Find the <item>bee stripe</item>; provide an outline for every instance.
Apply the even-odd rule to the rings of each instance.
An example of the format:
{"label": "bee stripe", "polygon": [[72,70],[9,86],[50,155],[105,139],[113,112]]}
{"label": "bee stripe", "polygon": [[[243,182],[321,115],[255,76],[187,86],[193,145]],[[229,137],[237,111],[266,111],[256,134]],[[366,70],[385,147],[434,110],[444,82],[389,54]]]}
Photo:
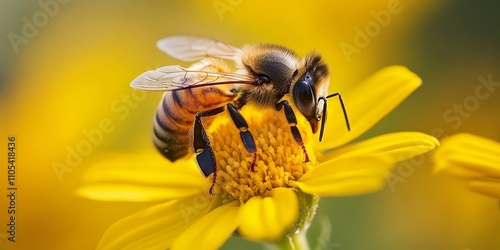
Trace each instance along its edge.
{"label": "bee stripe", "polygon": [[[172,93],[171,91],[172,98],[175,103],[176,104],[180,107],[184,107],[184,111],[185,111],[193,115],[194,115],[198,112],[190,109],[190,104],[188,103],[184,103],[180,96],[179,91],[173,91]],[[184,89],[186,90],[182,90],[184,95],[189,95],[189,100],[197,100],[197,99],[193,94],[191,89]]]}
{"label": "bee stripe", "polygon": [[[168,159],[172,161],[174,161],[188,154],[189,150],[189,149],[187,144],[176,141],[172,137],[170,140],[164,141],[155,137],[154,140],[155,144],[157,148],[160,152],[163,155]],[[188,139],[184,139],[185,142]]]}
{"label": "bee stripe", "polygon": [[155,137],[162,142],[166,144],[170,147],[177,144],[184,144],[187,140],[188,135],[186,131],[186,133],[180,133],[181,131],[174,132],[172,133],[159,129],[155,126],[153,130],[154,137]]}
{"label": "bee stripe", "polygon": [[169,135],[164,134],[160,134],[160,133],[156,128],[154,129],[153,130],[154,136],[158,139],[163,142],[166,140],[168,140],[167,136]]}
{"label": "bee stripe", "polygon": [[181,115],[179,115],[179,112],[182,112],[183,109],[180,107],[176,107],[176,112],[172,112],[171,110],[175,110],[171,107],[169,108],[166,103],[165,99],[163,99],[162,104],[162,109],[163,111],[166,115],[168,117],[175,122],[181,125],[188,126],[192,125],[193,121],[192,120],[186,119]]}
{"label": "bee stripe", "polygon": [[[160,118],[158,112],[156,112],[155,119],[156,123],[159,125],[162,130],[168,133],[173,135],[177,133],[176,132],[170,128],[166,126],[163,123]],[[160,136],[159,138],[161,138]],[[156,132],[156,129],[155,130]]]}
{"label": "bee stripe", "polygon": [[[188,134],[182,130],[174,130],[161,121],[162,112],[158,110],[155,116],[155,125],[153,129],[153,134],[155,145],[162,155],[164,155],[168,160],[174,161],[184,156],[189,153],[189,146],[186,142],[188,141]],[[171,120],[169,117],[165,117],[166,119]]]}

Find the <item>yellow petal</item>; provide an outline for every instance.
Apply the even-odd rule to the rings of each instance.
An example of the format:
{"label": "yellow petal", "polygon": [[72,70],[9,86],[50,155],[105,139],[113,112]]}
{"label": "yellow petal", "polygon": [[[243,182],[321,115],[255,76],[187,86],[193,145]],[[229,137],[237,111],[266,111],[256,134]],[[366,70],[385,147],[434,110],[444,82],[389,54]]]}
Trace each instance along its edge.
{"label": "yellow petal", "polygon": [[435,162],[434,167],[434,171],[435,173],[439,173],[443,172],[461,179],[470,179],[475,178],[484,177],[482,174],[476,171],[472,170],[461,164],[458,164],[455,162],[447,160],[440,160]]}
{"label": "yellow petal", "polygon": [[202,218],[194,223],[175,240],[171,248],[172,250],[181,249],[207,249],[207,250],[220,248],[236,229],[239,223],[238,217],[239,201],[234,201],[234,202],[221,206],[211,211]]}
{"label": "yellow petal", "polygon": [[469,184],[469,188],[473,191],[480,193],[484,195],[499,199],[500,199],[500,179],[483,179],[481,180],[475,180],[470,182]]}
{"label": "yellow petal", "polygon": [[296,194],[291,188],[275,188],[269,194],[270,196],[265,197],[255,196],[249,199],[242,207],[239,215],[241,222],[238,232],[246,238],[258,241],[266,240],[273,241],[281,238],[297,219],[298,215],[298,199]]}
{"label": "yellow petal", "polygon": [[468,151],[467,153],[465,149],[455,152],[451,152],[445,155],[446,156],[440,155],[445,159],[441,158],[436,165],[436,173],[441,171],[456,175],[457,177],[464,178],[491,177],[500,178],[500,159],[488,159],[484,158],[484,154],[479,155],[474,152]]}
{"label": "yellow petal", "polygon": [[84,183],[77,191],[78,195],[90,199],[110,201],[124,201],[143,202],[159,200],[166,200],[189,196],[207,190],[209,181],[200,173],[192,159],[183,160],[179,160],[172,164],[167,160],[156,154],[150,153],[144,154],[119,154],[107,155],[91,164],[83,178]]}
{"label": "yellow petal", "polygon": [[382,188],[386,175],[394,164],[391,160],[386,159],[383,157],[377,157],[373,156],[369,157],[350,157],[335,159],[322,163],[305,174],[295,183],[304,193],[317,194],[321,196],[335,196],[356,195],[376,191]]}
{"label": "yellow petal", "polygon": [[390,66],[379,71],[354,88],[346,90],[342,93],[351,126],[351,131],[347,131],[341,109],[335,104],[336,100],[330,100],[328,107],[328,119],[325,130],[324,141],[319,145],[323,148],[333,148],[347,143],[356,138],[364,133],[396,107],[410,94],[421,85],[421,79],[414,73],[402,66]]}
{"label": "yellow petal", "polygon": [[442,145],[436,152],[433,159],[436,161],[435,172],[446,172],[461,178],[493,177],[500,178],[500,143],[492,140],[469,134],[464,133],[451,136],[443,140]]}
{"label": "yellow petal", "polygon": [[327,161],[335,158],[365,156],[375,155],[384,157],[388,159],[392,159],[395,162],[402,161],[425,153],[433,149],[439,145],[439,141],[435,138],[426,134],[418,132],[400,132],[381,135],[358,143],[352,144],[333,150],[325,155],[323,161]]}
{"label": "yellow petal", "polygon": [[121,220],[112,225],[104,234],[97,248],[98,249],[147,249],[151,248],[160,249],[167,249],[172,243],[174,239],[194,222],[206,214],[214,201],[214,197],[206,194],[200,194],[182,199],[169,201],[169,202],[154,206],[136,213]]}

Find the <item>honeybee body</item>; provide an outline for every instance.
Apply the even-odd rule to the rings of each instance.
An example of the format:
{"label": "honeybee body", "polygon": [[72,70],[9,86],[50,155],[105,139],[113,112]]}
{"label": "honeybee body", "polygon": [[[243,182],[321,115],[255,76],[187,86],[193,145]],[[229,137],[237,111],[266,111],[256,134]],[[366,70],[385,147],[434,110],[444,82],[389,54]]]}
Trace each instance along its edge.
{"label": "honeybee body", "polygon": [[[208,86],[203,88],[193,88],[170,91],[165,92],[157,110],[154,123],[154,141],[155,145],[164,156],[169,160],[174,161],[190,153],[189,144],[191,140],[189,136],[189,132],[194,122],[196,114],[199,112],[208,110],[212,108],[221,106],[233,100],[236,96],[236,92],[222,88],[225,86]],[[206,59],[188,68],[190,70],[214,72],[229,72],[227,66],[220,60]],[[206,117],[204,122],[207,126],[211,124],[213,117]]]}
{"label": "honeybee body", "polygon": [[[274,84],[263,84],[256,86],[238,83],[225,85],[217,84],[217,85],[166,91],[156,113],[154,129],[154,143],[161,153],[170,160],[174,161],[190,153],[189,145],[191,140],[189,132],[194,122],[197,113],[225,105],[230,102],[234,103],[237,107],[241,107],[247,103],[251,103],[262,108],[273,108],[276,104],[289,90],[292,79],[298,74],[299,60],[293,52],[282,46],[267,44],[251,44],[243,47],[240,53],[235,53],[234,59],[238,74],[253,78],[264,72],[267,77],[275,79]],[[230,68],[222,59],[204,58],[185,70],[189,72],[205,72],[225,74],[232,72]],[[204,126],[209,126],[214,117],[207,117],[203,119]]]}
{"label": "honeybee body", "polygon": [[[257,157],[255,142],[244,117],[238,112],[248,103],[265,108],[272,108],[278,111],[282,110],[290,126],[290,130],[295,140],[303,149],[305,163],[309,159],[298,128],[294,109],[309,121],[313,134],[317,132],[321,120],[320,142],[323,134],[326,117],[326,108],[327,98],[338,96],[349,129],[347,114],[341,97],[338,92],[328,95],[329,73],[327,65],[322,61],[321,56],[313,52],[302,58],[298,57],[294,52],[283,46],[270,44],[252,44],[237,48],[212,39],[194,36],[173,36],[160,40],[156,45],[168,54],[178,59],[198,62],[187,68],[176,65],[168,66],[145,72],[132,81],[131,86],[143,90],[164,91],[165,93],[156,113],[154,128],[154,141],[156,146],[168,160],[174,161],[192,152],[196,152],[196,160],[205,176],[213,175],[211,194],[216,178],[216,159],[205,129],[211,123],[215,115],[227,111],[236,127],[240,132],[241,142],[249,153],[253,153],[253,160],[249,168],[253,171]],[[234,71],[227,65],[224,59],[234,62]]]}

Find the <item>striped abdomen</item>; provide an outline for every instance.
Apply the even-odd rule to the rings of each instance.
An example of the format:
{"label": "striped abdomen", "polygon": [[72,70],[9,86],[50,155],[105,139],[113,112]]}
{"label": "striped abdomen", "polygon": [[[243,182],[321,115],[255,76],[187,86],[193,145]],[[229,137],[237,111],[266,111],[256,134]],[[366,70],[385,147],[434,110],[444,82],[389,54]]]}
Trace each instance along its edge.
{"label": "striped abdomen", "polygon": [[[192,140],[190,130],[194,122],[196,114],[201,111],[208,110],[222,106],[234,99],[235,93],[224,87],[218,86],[203,87],[180,90],[168,92],[164,94],[156,113],[154,125],[154,143],[161,153],[170,160],[174,161],[186,155],[191,152]],[[203,124],[208,127],[214,117],[204,117]]]}

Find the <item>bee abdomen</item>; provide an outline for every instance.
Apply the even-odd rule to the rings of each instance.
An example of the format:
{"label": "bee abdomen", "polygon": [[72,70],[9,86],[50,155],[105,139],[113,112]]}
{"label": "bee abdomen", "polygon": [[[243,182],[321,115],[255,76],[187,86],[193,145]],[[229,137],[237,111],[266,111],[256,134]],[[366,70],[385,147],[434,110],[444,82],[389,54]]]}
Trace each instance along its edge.
{"label": "bee abdomen", "polygon": [[174,92],[166,92],[157,110],[154,123],[154,142],[159,151],[170,161],[174,161],[186,155],[190,152],[189,147],[189,138],[188,134],[194,119],[195,114],[187,111],[177,100],[179,98],[173,98],[173,95],[178,95]]}
{"label": "bee abdomen", "polygon": [[[166,92],[157,110],[155,119],[154,132],[154,141],[156,146],[163,155],[171,161],[174,161],[192,152],[190,148],[192,141],[189,132],[194,122],[196,113],[216,108],[224,105],[235,98],[233,93],[227,94],[217,88],[206,87],[208,88],[188,89]],[[203,123],[206,127],[210,125],[214,117],[203,117]]]}
{"label": "bee abdomen", "polygon": [[180,158],[189,153],[189,148],[187,143],[188,139],[187,132],[186,130],[184,136],[181,130],[173,130],[164,125],[160,119],[158,112],[155,119],[155,124],[153,132],[155,146],[165,157],[171,161],[174,161]]}

